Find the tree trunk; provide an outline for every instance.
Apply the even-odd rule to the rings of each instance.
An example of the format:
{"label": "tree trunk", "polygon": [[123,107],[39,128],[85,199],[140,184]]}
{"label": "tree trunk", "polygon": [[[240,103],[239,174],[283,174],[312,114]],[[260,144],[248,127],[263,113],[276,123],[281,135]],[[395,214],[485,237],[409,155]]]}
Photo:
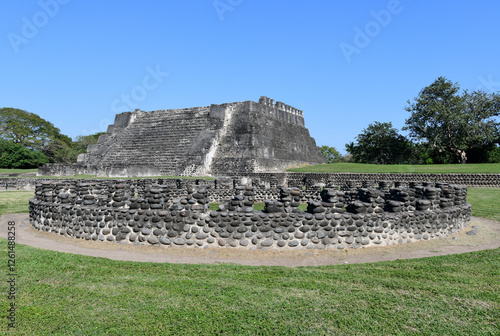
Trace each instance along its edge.
{"label": "tree trunk", "polygon": [[464,164],[467,162],[467,155],[465,150],[456,150],[456,151],[459,156],[459,163]]}

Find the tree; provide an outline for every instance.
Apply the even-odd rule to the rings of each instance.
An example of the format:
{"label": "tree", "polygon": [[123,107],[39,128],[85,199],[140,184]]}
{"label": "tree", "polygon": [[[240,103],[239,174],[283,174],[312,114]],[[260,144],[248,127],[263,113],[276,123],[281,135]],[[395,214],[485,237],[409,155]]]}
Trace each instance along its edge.
{"label": "tree", "polygon": [[49,142],[43,152],[50,160],[52,162],[67,164],[76,162],[77,157],[80,152],[74,147],[72,142],[68,143],[57,139],[56,139]]}
{"label": "tree", "polygon": [[339,162],[342,160],[342,156],[334,147],[330,147],[325,145],[321,146],[318,146],[324,158],[326,163],[334,163]]}
{"label": "tree", "polygon": [[499,146],[495,146],[492,150],[488,152],[488,158],[487,162],[492,163],[500,163],[500,148]]}
{"label": "tree", "polygon": [[409,130],[412,138],[426,144],[430,152],[441,161],[451,160],[462,163],[467,163],[467,152],[474,148],[489,147],[499,140],[500,124],[494,118],[499,115],[500,107],[500,96],[496,94],[490,94],[480,91],[459,93],[460,89],[458,83],[453,83],[444,77],[440,77],[423,89],[412,104],[409,100],[405,110],[412,114],[406,121],[406,125],[402,130]]}
{"label": "tree", "polygon": [[72,147],[73,143],[71,138],[61,133],[59,129],[49,122],[37,115],[23,110],[12,108],[0,108],[0,139],[22,146],[30,150],[41,153],[52,162],[71,163],[75,159]]}
{"label": "tree", "polygon": [[346,145],[346,149],[352,156],[352,161],[360,163],[393,164],[397,164],[406,163],[410,161],[412,157],[412,143],[403,136],[398,133],[397,129],[393,128],[391,122],[373,122],[356,137],[357,143],[352,142]]}
{"label": "tree", "polygon": [[107,134],[104,132],[100,132],[98,133],[84,136],[82,135],[77,137],[76,141],[72,141],[68,144],[66,141],[62,141],[58,139],[55,139],[49,143],[45,151],[53,162],[63,163],[67,164],[76,162],[79,154],[86,153],[88,145],[96,144],[100,135]]}
{"label": "tree", "polygon": [[105,132],[100,132],[98,133],[84,136],[82,135],[77,137],[76,141],[72,141],[70,145],[62,141],[52,141],[49,145],[49,151],[54,154],[50,157],[56,162],[65,163],[71,163],[76,162],[79,154],[86,153],[88,145],[96,144],[100,135],[105,134]]}
{"label": "tree", "polygon": [[89,145],[97,143],[100,136],[106,134],[106,132],[98,132],[98,133],[87,135],[82,135],[78,136],[74,142],[74,147],[76,147],[80,153],[85,153]]}
{"label": "tree", "polygon": [[48,158],[40,152],[29,149],[19,144],[4,140],[0,140],[0,168],[9,168],[7,169],[18,168],[22,169],[31,168],[36,168],[44,164],[49,162]]}
{"label": "tree", "polygon": [[72,139],[60,133],[60,130],[51,123],[37,115],[23,110],[11,108],[0,108],[0,137],[5,140],[18,144],[31,149],[40,150],[44,149],[49,141],[57,139],[66,143],[70,144]]}

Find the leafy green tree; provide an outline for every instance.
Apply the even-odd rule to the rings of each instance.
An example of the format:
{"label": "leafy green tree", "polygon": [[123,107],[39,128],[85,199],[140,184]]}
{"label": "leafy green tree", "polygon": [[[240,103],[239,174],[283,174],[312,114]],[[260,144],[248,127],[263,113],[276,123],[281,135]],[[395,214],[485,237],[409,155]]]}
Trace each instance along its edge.
{"label": "leafy green tree", "polygon": [[59,129],[49,122],[37,115],[23,110],[12,108],[0,108],[0,139],[2,139],[22,146],[32,151],[42,153],[51,162],[68,163],[75,162],[78,154],[71,138],[61,133]]}
{"label": "leafy green tree", "polygon": [[322,146],[317,146],[320,150],[322,155],[325,159],[326,164],[327,163],[334,163],[339,162],[342,160],[342,156],[334,147],[330,147],[325,145]]}
{"label": "leafy green tree", "polygon": [[0,140],[0,168],[19,169],[36,168],[44,164],[49,162],[48,158],[42,153],[38,151],[31,150],[19,144],[14,143],[10,141]]}
{"label": "leafy green tree", "polygon": [[488,152],[488,158],[487,162],[492,163],[500,163],[500,148],[499,146],[495,146],[492,150]]}
{"label": "leafy green tree", "polygon": [[393,128],[391,122],[373,122],[356,137],[357,143],[353,142],[346,144],[346,149],[352,156],[352,161],[360,163],[391,164],[396,164],[407,163],[411,161],[412,157],[413,146],[411,142],[403,136],[398,133],[397,129]]}
{"label": "leafy green tree", "polygon": [[48,143],[53,140],[56,139],[69,144],[71,143],[71,139],[65,135],[61,134],[59,129],[49,122],[37,115],[23,110],[11,108],[0,108],[0,138],[36,150],[41,150],[45,149]]}
{"label": "leafy green tree", "polygon": [[98,133],[87,135],[81,135],[76,138],[76,142],[75,140],[73,146],[81,153],[85,153],[89,145],[97,143],[100,136],[104,134],[106,134],[106,132],[98,132]]}
{"label": "leafy green tree", "polygon": [[67,142],[56,139],[50,142],[46,150],[47,153],[51,153],[50,156],[53,162],[63,163],[67,164],[76,162],[79,154],[86,153],[88,145],[97,143],[98,139],[100,135],[105,134],[105,132],[98,133],[84,136],[78,136],[76,141],[72,141],[68,144]]}
{"label": "leafy green tree", "polygon": [[78,136],[76,141],[72,141],[69,145],[65,142],[56,140],[51,142],[48,147],[48,152],[54,153],[51,156],[54,162],[65,163],[72,163],[76,162],[79,154],[86,153],[88,145],[97,143],[97,141],[100,135],[105,134],[105,132],[98,133],[84,136]]}
{"label": "leafy green tree", "polygon": [[57,139],[54,139],[48,143],[46,147],[43,151],[50,160],[52,162],[62,163],[67,164],[76,162],[76,159],[79,153],[77,148],[73,147],[74,144],[72,142],[68,143]]}
{"label": "leafy green tree", "polygon": [[500,123],[494,118],[499,115],[500,107],[500,95],[479,91],[459,93],[460,89],[458,83],[453,83],[444,77],[440,77],[423,89],[413,103],[409,101],[405,110],[412,114],[406,121],[406,125],[402,130],[408,130],[413,139],[426,144],[431,155],[441,162],[451,161],[463,163],[467,163],[467,151],[490,146],[499,140]]}

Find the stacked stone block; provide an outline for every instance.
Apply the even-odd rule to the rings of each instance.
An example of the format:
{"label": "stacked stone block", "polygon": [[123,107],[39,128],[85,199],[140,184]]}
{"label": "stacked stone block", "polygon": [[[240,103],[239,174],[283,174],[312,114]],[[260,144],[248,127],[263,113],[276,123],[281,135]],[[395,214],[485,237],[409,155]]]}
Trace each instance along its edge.
{"label": "stacked stone block", "polygon": [[442,183],[462,185],[470,187],[492,187],[496,188],[500,187],[500,174],[420,174],[408,173],[374,174],[352,173],[299,173],[285,172],[283,173],[251,173],[242,175],[248,179],[258,179],[263,182],[273,180],[280,180],[285,185],[299,187],[305,186],[304,181],[307,180],[312,184],[321,184],[325,185],[329,182],[340,186],[344,186],[352,181],[355,187],[362,186],[362,182],[370,182],[374,187],[381,181],[395,181],[400,184],[404,184],[409,185],[410,182],[417,182],[421,183],[427,181],[438,183]]}
{"label": "stacked stone block", "polygon": [[295,188],[287,188],[281,187],[279,194],[279,200],[265,200],[265,213],[296,213],[300,212],[299,208],[302,197],[303,199],[302,193],[299,189]]}
{"label": "stacked stone block", "polygon": [[223,210],[242,212],[248,213],[253,212],[254,196],[254,187],[250,186],[237,186],[234,190],[235,195],[233,199],[226,203],[228,204],[221,207],[219,207]]}
{"label": "stacked stone block", "polygon": [[307,211],[311,213],[327,213],[325,214],[334,213],[343,213],[345,206],[345,192],[337,190],[338,188],[324,188],[320,193],[320,201],[311,200],[308,202],[308,206]]}
{"label": "stacked stone block", "polygon": [[459,230],[468,224],[470,217],[470,205],[466,201],[466,188],[458,185],[438,185],[428,184],[416,185],[412,188],[400,187],[392,188],[393,184],[384,185],[377,189],[365,183],[366,188],[357,188],[356,193],[347,198],[339,188],[323,188],[320,192],[320,199],[310,199],[307,212],[300,211],[298,207],[303,197],[301,189],[280,187],[278,200],[266,202],[266,211],[254,211],[255,186],[238,186],[233,190],[234,196],[229,202],[223,203],[217,211],[208,211],[209,189],[203,185],[187,185],[184,197],[171,199],[171,186],[158,184],[130,183],[102,181],[92,183],[58,182],[40,182],[36,187],[35,197],[30,200],[30,222],[37,229],[79,239],[168,246],[259,248],[284,248],[289,249],[312,248],[356,248],[370,246],[399,244],[442,237]]}

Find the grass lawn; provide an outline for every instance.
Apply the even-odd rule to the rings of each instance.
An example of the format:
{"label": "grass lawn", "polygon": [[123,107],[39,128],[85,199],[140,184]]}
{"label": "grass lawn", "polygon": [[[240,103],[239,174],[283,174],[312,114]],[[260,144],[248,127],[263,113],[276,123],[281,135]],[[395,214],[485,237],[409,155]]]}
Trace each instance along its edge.
{"label": "grass lawn", "polygon": [[[197,335],[241,334],[246,335],[339,335],[422,334],[449,335],[494,335],[500,333],[500,249],[437,257],[354,265],[288,268],[282,267],[257,267],[230,265],[186,265],[125,262],[47,251],[20,245],[16,248],[17,285],[16,310],[18,326],[14,334],[33,335],[154,335],[158,334]],[[469,199],[477,216],[497,218],[493,210],[500,198],[500,189],[469,188]],[[23,211],[31,192],[0,192],[0,213]],[[7,295],[0,295],[0,334],[7,334],[6,314]],[[6,239],[0,239],[0,255],[7,256]],[[0,292],[7,293],[6,281],[0,281]],[[2,258],[1,270],[6,270],[6,260]]]}
{"label": "grass lawn", "polygon": [[[81,174],[82,175],[66,176],[37,176],[36,178],[64,179],[114,179],[112,180],[119,179],[131,179],[136,180],[145,178],[150,179],[181,179],[194,180],[199,179],[210,180],[214,180],[214,177],[202,177],[180,176],[163,176],[141,177],[136,177],[132,178],[126,177],[96,177],[95,175]],[[32,178],[31,176],[27,177],[21,176],[17,176],[15,177],[4,177],[7,178]],[[14,174],[14,170],[2,169],[10,172],[3,172],[5,173]],[[22,173],[27,173],[28,170],[21,172],[17,172],[17,174]],[[34,170],[35,172],[38,170]]]}
{"label": "grass lawn", "polygon": [[347,163],[336,163],[334,164],[325,164],[289,169],[288,172],[300,172],[323,173],[434,173],[495,173],[500,174],[500,164],[454,164],[432,165],[383,165],[369,164]]}
{"label": "grass lawn", "polygon": [[28,173],[37,172],[37,169],[0,169],[0,174],[21,174]]}
{"label": "grass lawn", "polygon": [[28,213],[29,207],[28,200],[34,196],[34,191],[0,191],[0,215],[7,213]]}
{"label": "grass lawn", "polygon": [[[39,176],[36,178],[42,178],[65,179],[141,179],[145,177],[128,178],[114,177],[113,178],[107,177],[96,177],[95,175],[81,174],[80,175],[68,176]],[[193,180],[198,179],[213,180],[216,178],[210,177],[198,177],[176,176],[154,176],[145,178],[152,179],[186,179]],[[37,172],[37,169],[0,169],[0,174],[21,174],[28,173]]]}
{"label": "grass lawn", "polygon": [[[369,164],[347,163],[336,163],[334,164],[324,164],[290,169],[286,171],[293,172],[330,173],[429,173],[433,174],[440,173],[493,173],[500,174],[500,164],[454,164],[432,165],[383,165]],[[119,178],[97,177],[94,175],[76,175],[71,177],[49,176],[40,176],[40,178],[52,178],[65,179],[69,178],[88,179],[131,179],[129,178]],[[20,174],[38,171],[35,169],[0,169],[0,173],[7,174]],[[213,177],[196,177],[174,176],[156,176],[146,178],[181,179],[200,179],[213,180]],[[142,179],[140,178],[131,178],[134,179]]]}
{"label": "grass lawn", "polygon": [[475,216],[488,218],[500,221],[500,188],[468,188],[468,192],[467,197],[468,202],[472,204],[472,214]]}
{"label": "grass lawn", "polygon": [[140,177],[97,177],[94,175],[86,175],[82,175],[66,176],[39,176],[36,178],[40,178],[63,179],[113,179],[111,180],[120,179],[134,180],[145,179],[181,179],[194,180],[198,179],[211,180],[215,180],[215,177],[204,177],[182,176],[162,176]]}

